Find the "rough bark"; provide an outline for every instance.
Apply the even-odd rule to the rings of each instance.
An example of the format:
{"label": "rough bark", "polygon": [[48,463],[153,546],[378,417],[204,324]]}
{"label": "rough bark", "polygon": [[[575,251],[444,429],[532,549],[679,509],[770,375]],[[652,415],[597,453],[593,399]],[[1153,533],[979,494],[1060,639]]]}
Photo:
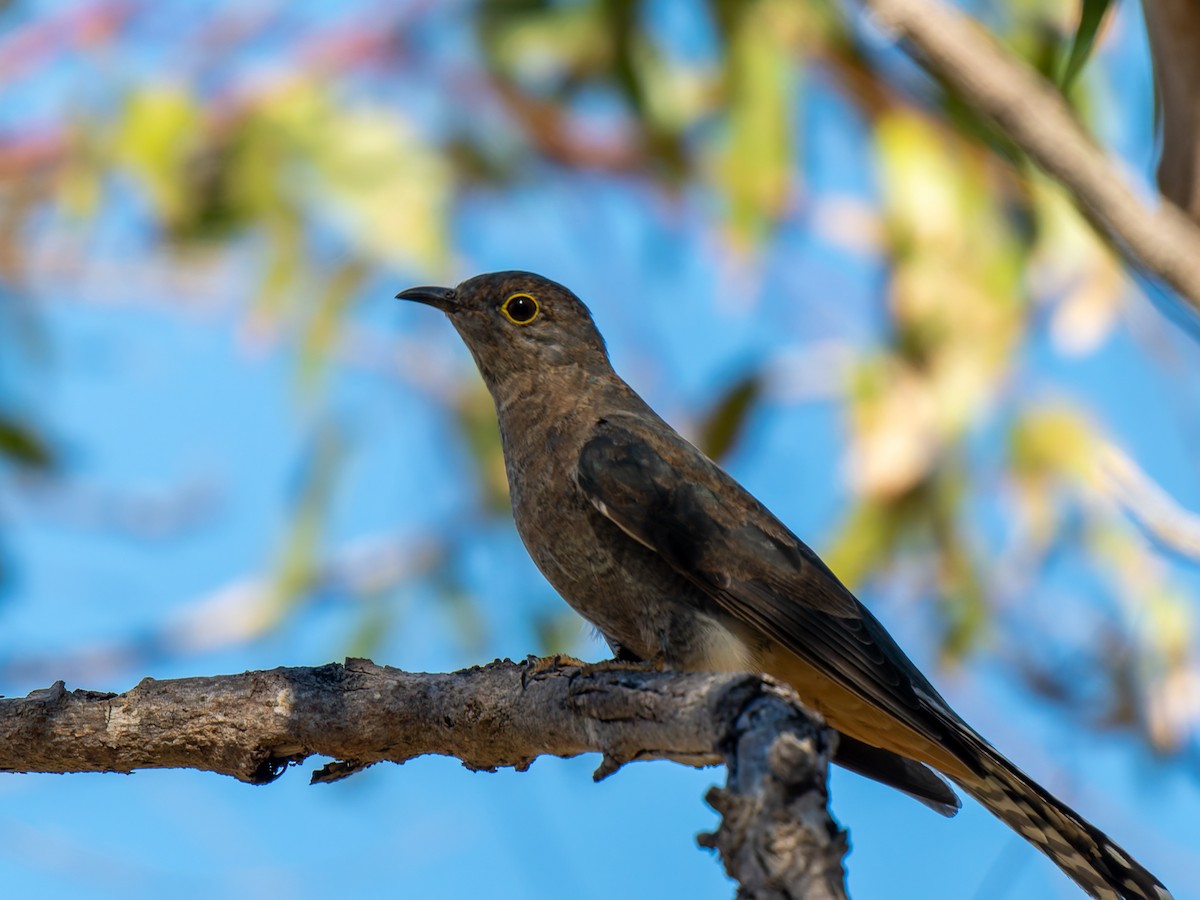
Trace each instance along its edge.
{"label": "rough bark", "polygon": [[877,16],[881,24],[906,42],[923,64],[956,91],[974,108],[994,122],[1030,159],[1066,188],[1095,227],[1110,237],[1132,263],[1164,279],[1196,310],[1200,312],[1200,230],[1179,208],[1166,202],[1153,208],[1137,199],[1120,170],[1092,140],[1054,86],[1004,49],[971,18],[940,0],[859,0]]}
{"label": "rough bark", "polygon": [[707,802],[723,816],[717,832],[700,836],[701,844],[718,850],[731,877],[739,882],[739,898],[758,900],[832,900],[846,896],[841,860],[848,848],[845,835],[831,820],[827,811],[826,761],[831,758],[830,732],[814,727],[813,720],[792,705],[768,701],[748,704],[736,722],[724,754],[729,768],[727,787],[710,789]]}
{"label": "rough bark", "polygon": [[505,661],[448,674],[413,674],[357,660],[315,668],[283,668],[234,675],[157,681],[149,678],[123,694],[65,689],[62,682],[20,698],[0,700],[0,772],[129,772],[136,769],[182,767],[221,773],[255,785],[275,780],[291,764],[317,754],[337,760],[313,774],[313,781],[332,781],[378,761],[402,762],[424,754],[454,755],[470,769],[527,768],[538,755],[572,756],[593,751],[604,755],[595,777],[602,778],[632,760],[668,758],[694,765],[724,762],[730,767],[727,787],[710,793],[710,802],[724,816],[719,830],[701,841],[720,850],[729,874],[740,882],[739,896],[748,898],[845,897],[841,861],[847,841],[826,810],[826,775],[832,737],[787,688],[761,676],[660,673],[622,665],[520,664]]}

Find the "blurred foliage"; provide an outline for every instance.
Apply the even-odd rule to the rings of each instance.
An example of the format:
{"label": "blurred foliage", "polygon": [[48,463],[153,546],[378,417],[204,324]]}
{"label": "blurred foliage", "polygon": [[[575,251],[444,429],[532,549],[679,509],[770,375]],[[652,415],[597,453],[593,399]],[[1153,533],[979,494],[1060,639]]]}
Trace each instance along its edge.
{"label": "blurred foliage", "polygon": [[0,461],[6,460],[21,468],[35,470],[45,470],[50,468],[53,462],[53,456],[50,448],[40,435],[36,433],[28,423],[0,413]]}
{"label": "blurred foliage", "polygon": [[[45,474],[50,471],[54,463],[54,457],[51,448],[29,423],[0,411],[0,477],[5,477],[5,467],[13,468],[23,473],[34,472]],[[0,590],[8,583],[10,562],[4,548],[0,545]],[[0,519],[0,530],[4,521]]]}
{"label": "blurred foliage", "polygon": [[511,508],[501,442],[492,398],[481,382],[474,382],[458,396],[455,408],[459,426],[475,461],[479,476],[479,488],[484,511],[493,514],[509,514]]}
{"label": "blurred foliage", "polygon": [[720,460],[731,452],[737,439],[742,432],[749,414],[761,397],[763,389],[763,380],[756,373],[738,379],[729,386],[699,425],[696,443],[699,448],[712,459]]}
{"label": "blurred foliage", "polygon": [[1070,51],[1060,81],[1061,88],[1064,94],[1068,93],[1086,62],[1092,50],[1100,27],[1111,5],[1111,0],[1082,0],[1079,24],[1072,41]]}
{"label": "blurred foliage", "polygon": [[277,622],[316,587],[319,577],[319,563],[324,523],[336,489],[338,472],[345,453],[344,439],[334,427],[326,425],[318,429],[308,458],[299,476],[299,487],[276,566],[271,606],[267,613],[270,620]]}
{"label": "blurred foliage", "polygon": [[[111,209],[134,210],[149,236],[145,250],[182,267],[249,248],[261,264],[256,302],[247,314],[254,333],[290,335],[301,349],[298,380],[319,398],[321,366],[336,352],[359,292],[378,273],[404,266],[454,278],[456,212],[474,189],[521,190],[552,169],[631,181],[652,195],[700,197],[735,257],[750,266],[786,229],[809,224],[803,110],[817,91],[833,91],[869,136],[878,189],[846,241],[886,262],[886,333],[873,345],[855,347],[850,376],[838,393],[846,424],[846,471],[853,499],[836,536],[818,543],[847,583],[914,581],[938,628],[942,658],[950,665],[983,650],[1008,661],[1029,687],[1098,727],[1128,727],[1164,753],[1195,739],[1199,674],[1193,605],[1173,583],[1171,553],[1140,529],[1137,493],[1117,489],[1104,460],[1116,444],[1078,404],[1048,410],[1018,386],[1031,342],[1046,336],[1056,353],[1075,357],[1096,351],[1112,328],[1129,287],[1113,256],[1054,185],[1030,170],[1004,137],[952,94],[933,89],[873,43],[851,9],[830,0],[716,0],[679,9],[699,36],[684,44],[646,0],[483,0],[469,9],[474,40],[468,51],[440,59],[421,39],[438,15],[436,4],[389,5],[309,31],[284,28],[282,8],[241,18],[219,11],[194,35],[196,56],[236,58],[257,41],[282,33],[281,61],[267,73],[247,66],[228,84],[198,64],[165,78],[124,80],[34,129],[0,133],[0,279],[19,286],[36,255],[16,252],[36,234],[30,223],[67,221],[98,234]],[[1085,115],[1092,104],[1088,67],[1109,2],[1012,0],[989,8],[989,24],[1007,46],[1060,85]],[[50,13],[0,38],[0,79],[31,78],[69,52],[95,60],[120,51],[152,4],[99,2]],[[319,437],[277,561],[274,615],[281,616],[313,586],[323,521],[338,471],[336,441]],[[481,516],[507,516],[507,493],[491,401],[474,380],[450,401],[477,471]],[[714,457],[729,453],[768,392],[764,369],[743,373],[698,415],[697,441]],[[1031,598],[1064,555],[1106,587],[1097,622],[1069,627],[1040,615]],[[483,643],[469,595],[453,577],[454,552],[446,552],[431,579],[471,648]],[[27,421],[2,418],[0,456],[24,465],[48,464],[52,455]],[[373,597],[354,645],[365,652],[394,619]],[[545,648],[569,651],[573,621],[555,615],[535,623]],[[1005,504],[1003,528],[985,527],[977,510]],[[21,28],[39,28],[46,40],[20,44]]]}

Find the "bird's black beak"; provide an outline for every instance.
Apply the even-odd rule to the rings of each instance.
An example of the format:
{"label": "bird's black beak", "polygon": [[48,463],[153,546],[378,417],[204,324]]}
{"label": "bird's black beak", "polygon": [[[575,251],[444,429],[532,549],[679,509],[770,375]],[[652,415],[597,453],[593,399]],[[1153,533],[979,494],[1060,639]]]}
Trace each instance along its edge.
{"label": "bird's black beak", "polygon": [[432,306],[445,312],[449,312],[455,307],[455,293],[453,289],[449,288],[430,286],[418,286],[402,291],[396,295],[397,299],[413,301]]}

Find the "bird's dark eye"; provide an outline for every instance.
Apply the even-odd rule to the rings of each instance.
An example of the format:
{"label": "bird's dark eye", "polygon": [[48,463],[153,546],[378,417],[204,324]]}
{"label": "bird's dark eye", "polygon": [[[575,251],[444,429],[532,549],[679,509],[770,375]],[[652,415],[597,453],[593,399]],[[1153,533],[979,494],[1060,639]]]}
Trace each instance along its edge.
{"label": "bird's dark eye", "polygon": [[500,309],[507,319],[514,324],[525,325],[532,323],[539,315],[540,307],[536,299],[528,293],[515,293],[506,298]]}

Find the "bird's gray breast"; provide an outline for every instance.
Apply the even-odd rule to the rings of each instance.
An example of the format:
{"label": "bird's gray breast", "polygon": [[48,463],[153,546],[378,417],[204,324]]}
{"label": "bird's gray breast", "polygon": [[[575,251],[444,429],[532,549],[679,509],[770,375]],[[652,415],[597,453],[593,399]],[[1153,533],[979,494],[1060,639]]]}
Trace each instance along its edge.
{"label": "bird's gray breast", "polygon": [[576,469],[582,447],[593,437],[600,417],[592,410],[583,408],[551,415],[501,416],[501,434],[514,517],[519,534],[537,567],[561,596],[608,639],[643,659],[663,658],[667,664],[680,669],[742,669],[748,666],[742,642],[727,630],[733,625],[717,611],[708,597],[658,555],[623,532],[591,503],[578,483]]}

